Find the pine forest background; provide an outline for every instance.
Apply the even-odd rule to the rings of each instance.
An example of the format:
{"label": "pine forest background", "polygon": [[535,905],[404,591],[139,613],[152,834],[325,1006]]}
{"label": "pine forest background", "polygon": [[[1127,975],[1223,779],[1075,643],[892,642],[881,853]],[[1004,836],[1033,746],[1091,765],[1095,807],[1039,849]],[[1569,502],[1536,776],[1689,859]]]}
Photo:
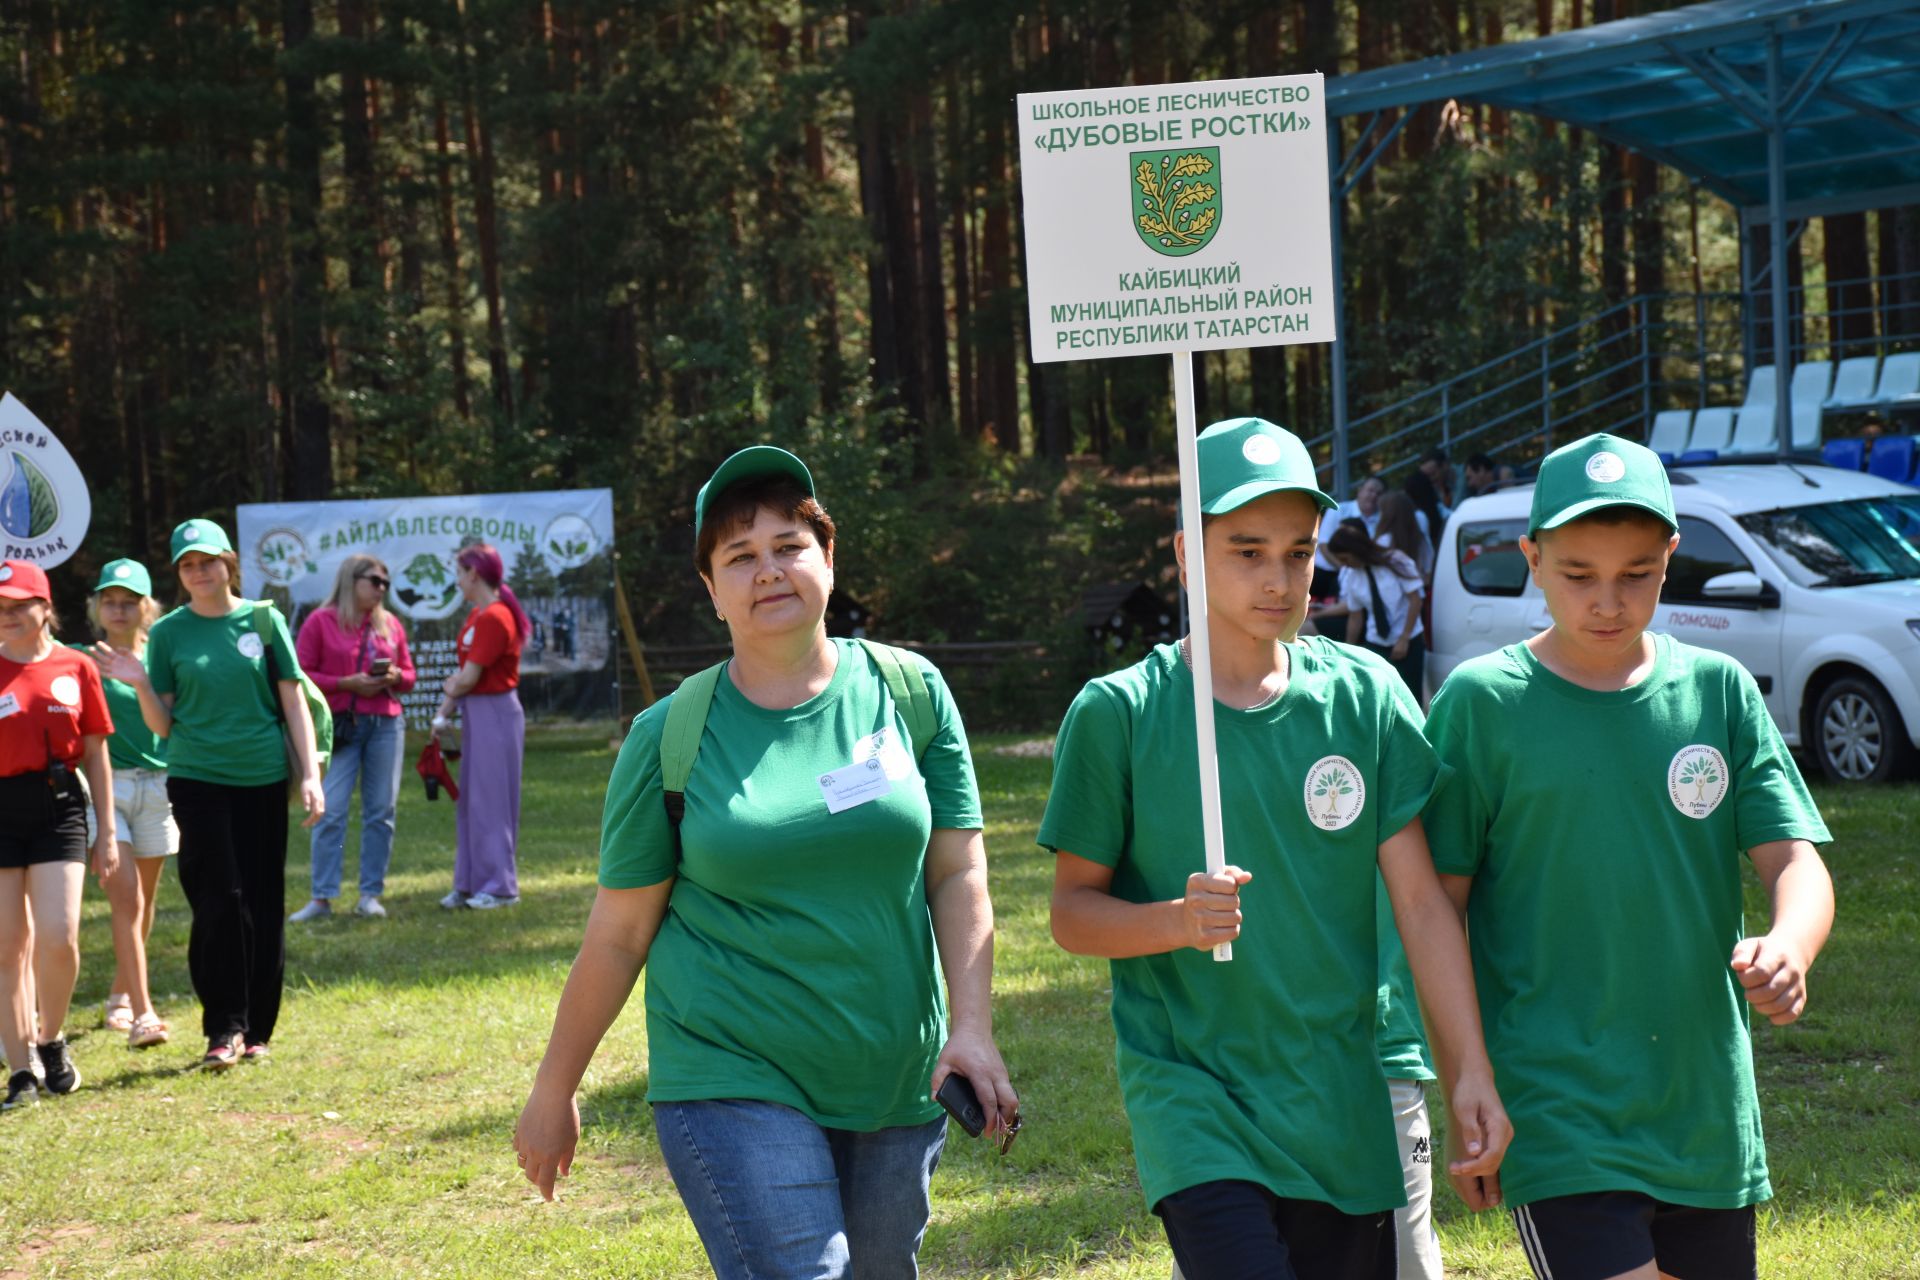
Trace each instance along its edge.
{"label": "pine forest background", "polygon": [[[796,0],[0,0],[0,380],[57,430],[95,485],[95,522],[78,569],[130,552],[159,564],[172,523],[193,514],[230,519],[235,502],[609,485],[616,493],[624,582],[650,646],[720,638],[690,567],[692,495],[716,461],[740,444],[773,440],[807,457],[842,528],[841,589],[879,615],[879,634],[923,641],[1039,639],[1078,632],[1081,591],[1101,583],[1164,582],[1174,483],[1167,362],[1161,357],[1034,366],[1028,358],[1013,96],[1023,91],[1376,67],[1672,7],[1619,0],[879,0],[834,5]],[[1632,295],[1739,287],[1733,211],[1670,171],[1542,119],[1440,102],[1422,108],[1346,206],[1352,404],[1362,412]],[[1254,411],[1314,435],[1329,422],[1325,347],[1210,353],[1201,362],[1201,421]],[[1795,284],[1920,271],[1920,209],[1818,219],[1790,254]],[[1920,330],[1919,280],[1848,301],[1861,334]]]}

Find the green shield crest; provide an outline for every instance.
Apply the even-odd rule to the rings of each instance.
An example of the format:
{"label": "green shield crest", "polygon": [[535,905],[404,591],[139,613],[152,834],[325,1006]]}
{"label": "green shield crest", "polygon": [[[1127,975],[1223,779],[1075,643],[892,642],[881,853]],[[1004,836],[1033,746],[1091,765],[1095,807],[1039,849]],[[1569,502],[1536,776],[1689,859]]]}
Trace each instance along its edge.
{"label": "green shield crest", "polygon": [[1143,243],[1161,255],[1177,257],[1189,255],[1205,247],[1217,233],[1224,214],[1219,147],[1175,151],[1131,152],[1131,189],[1134,200],[1134,225]]}

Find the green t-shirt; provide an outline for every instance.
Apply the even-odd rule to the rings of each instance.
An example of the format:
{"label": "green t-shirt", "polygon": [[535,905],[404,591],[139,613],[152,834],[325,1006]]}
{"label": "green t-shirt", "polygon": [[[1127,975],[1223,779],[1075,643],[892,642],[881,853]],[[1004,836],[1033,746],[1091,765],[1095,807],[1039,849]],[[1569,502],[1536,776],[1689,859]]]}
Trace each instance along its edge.
{"label": "green t-shirt", "polygon": [[[154,693],[175,695],[165,763],[172,777],[236,786],[257,786],[285,780],[288,775],[277,696],[269,692],[264,645],[253,618],[254,606],[239,600],[235,609],[223,617],[207,618],[184,606],[159,619],[150,631],[145,660]],[[280,678],[296,679],[300,669],[284,617],[275,607],[271,611],[272,654]]]}
{"label": "green t-shirt", "polygon": [[103,678],[105,698],[114,724],[114,732],[108,740],[109,756],[112,767],[117,770],[134,769],[165,770],[167,766],[166,750],[167,740],[157,736],[147,727],[141,712],[138,694],[132,686],[120,680]]}
{"label": "green t-shirt", "polygon": [[1376,1038],[1382,1068],[1388,1079],[1435,1080],[1427,1048],[1424,1027],[1407,956],[1395,921],[1383,879],[1376,894],[1376,926],[1378,957],[1378,978]]}
{"label": "green t-shirt", "polygon": [[[611,890],[648,886],[676,876],[667,913],[649,953],[645,991],[652,1102],[745,1098],[790,1105],[823,1126],[862,1131],[924,1123],[942,1114],[927,1092],[945,1034],[945,1005],[926,895],[925,854],[933,829],[978,829],[983,825],[968,745],[959,715],[938,671],[919,658],[940,727],[916,769],[906,725],[873,661],[856,641],[835,640],[839,662],[826,690],[793,709],[764,709],[748,701],[724,674],[719,680],[687,786],[678,858],[663,805],[659,745],[670,697],[637,717],[608,782],[598,882]],[[892,786],[889,793],[831,814],[821,775],[877,756]]]}
{"label": "green t-shirt", "polygon": [[1751,677],[1729,658],[1657,634],[1654,670],[1632,689],[1588,691],[1552,673],[1522,644],[1457,667],[1434,701],[1428,732],[1455,774],[1425,815],[1437,868],[1472,878],[1470,937],[1483,1022],[1500,1092],[1516,1134],[1500,1173],[1508,1203],[1605,1190],[1638,1191],[1669,1202],[1707,1208],[1743,1207],[1771,1196],[1752,1068],[1747,1006],[1728,959],[1743,931],[1741,869],[1743,850],[1781,839],[1829,840],[1829,835]]}
{"label": "green t-shirt", "polygon": [[[1111,961],[1117,1067],[1147,1205],[1192,1185],[1228,1179],[1257,1182],[1280,1196],[1327,1202],[1347,1213],[1378,1212],[1406,1203],[1392,1112],[1375,1036],[1380,971],[1376,935],[1377,847],[1418,815],[1442,771],[1414,716],[1390,690],[1400,681],[1386,662],[1365,650],[1311,637],[1288,647],[1293,666],[1288,687],[1274,702],[1250,711],[1215,706],[1226,859],[1254,874],[1240,893],[1245,922],[1230,964],[1195,949]],[[1078,695],[1059,731],[1051,796],[1039,833],[1040,844],[1113,868],[1112,894],[1137,904],[1181,898],[1190,874],[1204,869],[1192,679],[1177,645],[1165,645],[1124,671],[1093,681]]]}

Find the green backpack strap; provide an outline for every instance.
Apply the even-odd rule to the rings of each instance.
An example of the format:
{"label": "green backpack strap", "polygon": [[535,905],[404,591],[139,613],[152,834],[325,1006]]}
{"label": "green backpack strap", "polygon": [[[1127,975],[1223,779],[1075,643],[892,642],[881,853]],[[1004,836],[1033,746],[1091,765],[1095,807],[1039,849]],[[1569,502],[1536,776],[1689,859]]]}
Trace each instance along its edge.
{"label": "green backpack strap", "polygon": [[280,680],[292,678],[297,681],[313,727],[315,760],[323,773],[329,767],[333,737],[333,721],[331,708],[325,696],[307,674],[297,667],[290,677],[280,672],[275,658],[272,613],[275,607],[271,600],[253,601],[251,622],[263,645],[263,666],[268,685],[269,700],[284,725],[285,717],[280,703],[277,685]]}
{"label": "green backpack strap", "polygon": [[722,661],[689,677],[681,683],[670,699],[660,742],[660,755],[664,804],[677,846],[680,825],[684,812],[684,790],[690,777],[719,678],[726,664]]}
{"label": "green backpack strap", "polygon": [[906,724],[916,761],[921,760],[940,728],[924,674],[910,652],[863,638],[858,641],[868,652],[877,666]]}

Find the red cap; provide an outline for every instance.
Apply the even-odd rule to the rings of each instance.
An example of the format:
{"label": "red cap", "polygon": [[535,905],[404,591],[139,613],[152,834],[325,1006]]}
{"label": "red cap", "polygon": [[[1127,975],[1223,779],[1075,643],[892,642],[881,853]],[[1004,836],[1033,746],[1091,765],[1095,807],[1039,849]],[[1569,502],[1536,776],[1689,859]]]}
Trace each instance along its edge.
{"label": "red cap", "polygon": [[[429,800],[434,799],[436,786],[445,789],[450,797],[457,801],[459,797],[458,785],[447,766],[445,757],[438,743],[429,739],[416,764],[416,772],[429,783],[427,791]],[[458,752],[452,752],[453,757],[457,758]]]}
{"label": "red cap", "polygon": [[0,597],[23,600],[36,599],[50,600],[50,586],[45,572],[34,562],[21,560],[0,560]]}

